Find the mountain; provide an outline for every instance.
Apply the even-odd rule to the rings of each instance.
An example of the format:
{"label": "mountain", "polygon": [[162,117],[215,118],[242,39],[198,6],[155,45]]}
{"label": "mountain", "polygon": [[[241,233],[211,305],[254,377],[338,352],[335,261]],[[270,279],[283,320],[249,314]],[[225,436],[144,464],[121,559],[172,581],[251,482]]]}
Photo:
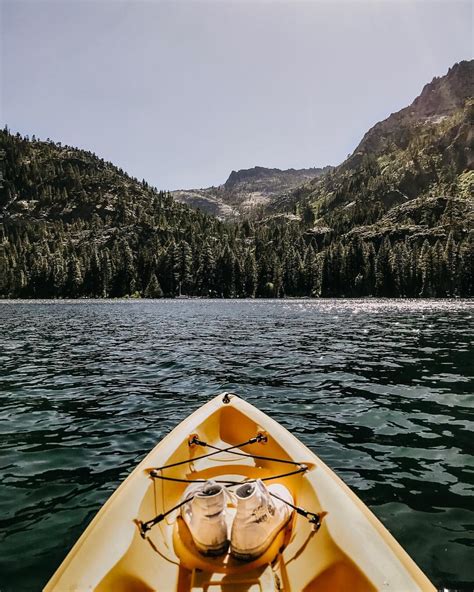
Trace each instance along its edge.
{"label": "mountain", "polygon": [[452,297],[474,295],[474,242],[472,149],[473,85],[473,62],[462,62],[426,86],[413,104],[372,127],[346,162],[328,171],[283,171],[259,168],[233,172],[222,187],[202,191],[205,198],[239,213],[227,222],[178,202],[170,193],[161,192],[87,151],[0,130],[0,297],[52,298],[103,297],[173,297],[180,293],[204,297],[248,297],[317,296]]}
{"label": "mountain", "polygon": [[55,297],[150,295],[176,294],[180,281],[186,284],[191,266],[198,261],[197,254],[205,251],[206,243],[220,244],[222,229],[218,220],[174,201],[170,195],[129,176],[122,170],[90,152],[52,142],[26,138],[5,129],[0,132],[0,152],[3,181],[0,193],[0,296]]}
{"label": "mountain", "polygon": [[[412,104],[378,123],[368,131],[352,154],[340,165],[325,175],[309,182],[278,203],[280,209],[299,207],[311,211],[317,226],[334,229],[338,232],[377,221],[383,217],[391,208],[417,198],[435,196],[450,196],[466,200],[473,196],[474,185],[473,160],[474,134],[472,125],[474,114],[474,60],[456,63],[445,76],[435,78],[426,86]],[[421,208],[425,202],[419,201]]]}
{"label": "mountain", "polygon": [[[411,138],[410,128],[422,136],[430,135],[434,136],[443,134],[446,129],[441,123],[465,108],[466,102],[474,96],[474,60],[457,63],[447,71],[447,75],[440,77],[436,77],[424,87],[420,95],[415,99],[411,105],[390,116],[383,121],[378,123],[366,133],[355,151],[346,164],[353,164],[365,154],[377,155],[389,152],[396,147],[404,149]],[[470,162],[472,165],[472,154]]]}
{"label": "mountain", "polygon": [[171,193],[176,200],[224,219],[235,219],[241,216],[255,215],[264,208],[268,208],[276,201],[281,199],[295,188],[315,178],[328,171],[332,167],[282,170],[276,168],[257,167],[232,172],[227,180],[223,185],[201,189],[178,190]]}

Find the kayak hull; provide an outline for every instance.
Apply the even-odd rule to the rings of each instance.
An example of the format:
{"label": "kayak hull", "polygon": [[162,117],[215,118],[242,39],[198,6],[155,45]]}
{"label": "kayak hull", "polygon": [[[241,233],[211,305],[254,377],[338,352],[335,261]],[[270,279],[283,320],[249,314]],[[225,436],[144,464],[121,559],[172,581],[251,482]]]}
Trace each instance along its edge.
{"label": "kayak hull", "polygon": [[[112,495],[89,525],[46,586],[45,591],[114,590],[154,590],[166,592],[229,590],[282,590],[294,592],[317,590],[348,591],[392,590],[401,591],[436,590],[428,579],[369,509],[321,460],[282,426],[255,407],[236,396],[225,397],[220,395],[204,405],[182,422],[155,447]],[[262,556],[246,564],[228,556],[206,557],[197,552],[187,529],[175,510],[142,537],[139,525],[178,505],[186,485],[178,479],[225,479],[264,478],[269,485],[273,476],[292,471],[291,466],[267,460],[221,452],[207,458],[197,458],[213,450],[200,446],[189,446],[190,437],[197,435],[200,440],[221,448],[232,447],[264,433],[268,441],[244,446],[238,452],[293,461],[307,466],[307,471],[273,480],[288,487],[297,505],[322,516],[322,525],[316,532],[307,519],[295,513],[292,519]],[[149,475],[154,468],[190,460],[158,473],[179,481],[160,480]]]}

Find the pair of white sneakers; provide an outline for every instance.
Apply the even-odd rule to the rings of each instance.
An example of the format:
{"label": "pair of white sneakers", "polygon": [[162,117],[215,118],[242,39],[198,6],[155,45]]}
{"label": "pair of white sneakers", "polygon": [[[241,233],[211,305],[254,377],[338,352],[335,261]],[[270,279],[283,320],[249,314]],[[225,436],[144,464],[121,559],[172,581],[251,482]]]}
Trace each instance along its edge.
{"label": "pair of white sneakers", "polygon": [[[218,483],[210,480],[204,483],[192,483],[185,491],[182,499],[191,498],[189,502],[182,504],[181,515],[188,527],[198,551],[206,555],[219,555],[225,553],[230,545],[230,552],[237,559],[247,561],[257,558],[267,550],[278,533],[288,522],[294,510],[285,502],[293,503],[293,499],[287,488],[279,484],[272,484],[267,488],[260,479],[240,485],[232,495]],[[230,530],[226,519],[228,496],[237,508]]]}

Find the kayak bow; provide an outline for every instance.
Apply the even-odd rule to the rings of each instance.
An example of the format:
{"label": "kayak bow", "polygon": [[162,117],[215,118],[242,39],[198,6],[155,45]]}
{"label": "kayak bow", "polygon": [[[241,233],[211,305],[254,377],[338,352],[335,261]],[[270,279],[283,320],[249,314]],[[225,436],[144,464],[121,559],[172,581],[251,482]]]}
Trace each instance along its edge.
{"label": "kayak bow", "polygon": [[[214,398],[183,421],[154,448],[106,502],[84,532],[46,586],[44,591],[178,591],[285,591],[289,592],[332,591],[368,592],[373,590],[412,591],[435,591],[433,585],[381,523],[354,493],[312,452],[282,426],[258,409],[236,396],[225,394]],[[180,515],[179,506],[187,481],[211,479],[232,485],[247,479],[262,479],[267,484],[281,482],[291,491],[296,507],[293,517],[262,556],[250,562],[242,562],[229,556],[205,557],[198,552]]]}

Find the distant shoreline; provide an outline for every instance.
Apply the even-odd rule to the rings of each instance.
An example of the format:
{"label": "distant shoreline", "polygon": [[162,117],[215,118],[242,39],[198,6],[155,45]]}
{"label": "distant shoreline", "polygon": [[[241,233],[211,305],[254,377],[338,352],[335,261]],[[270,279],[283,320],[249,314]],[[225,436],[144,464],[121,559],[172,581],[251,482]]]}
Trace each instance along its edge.
{"label": "distant shoreline", "polygon": [[395,302],[406,301],[414,302],[437,301],[474,302],[474,297],[378,297],[374,296],[354,297],[345,296],[331,297],[296,297],[292,296],[279,298],[271,297],[241,298],[213,298],[192,296],[194,297],[178,298],[167,297],[152,299],[154,298],[89,298],[85,297],[71,298],[6,298],[0,297],[0,303],[51,303],[108,302],[113,303],[138,302],[142,303],[149,302],[185,302],[190,301],[194,302],[198,301],[221,302],[258,302],[269,301],[274,302],[295,301],[316,302],[339,301],[369,301],[373,302],[384,301],[384,302],[391,301]]}

